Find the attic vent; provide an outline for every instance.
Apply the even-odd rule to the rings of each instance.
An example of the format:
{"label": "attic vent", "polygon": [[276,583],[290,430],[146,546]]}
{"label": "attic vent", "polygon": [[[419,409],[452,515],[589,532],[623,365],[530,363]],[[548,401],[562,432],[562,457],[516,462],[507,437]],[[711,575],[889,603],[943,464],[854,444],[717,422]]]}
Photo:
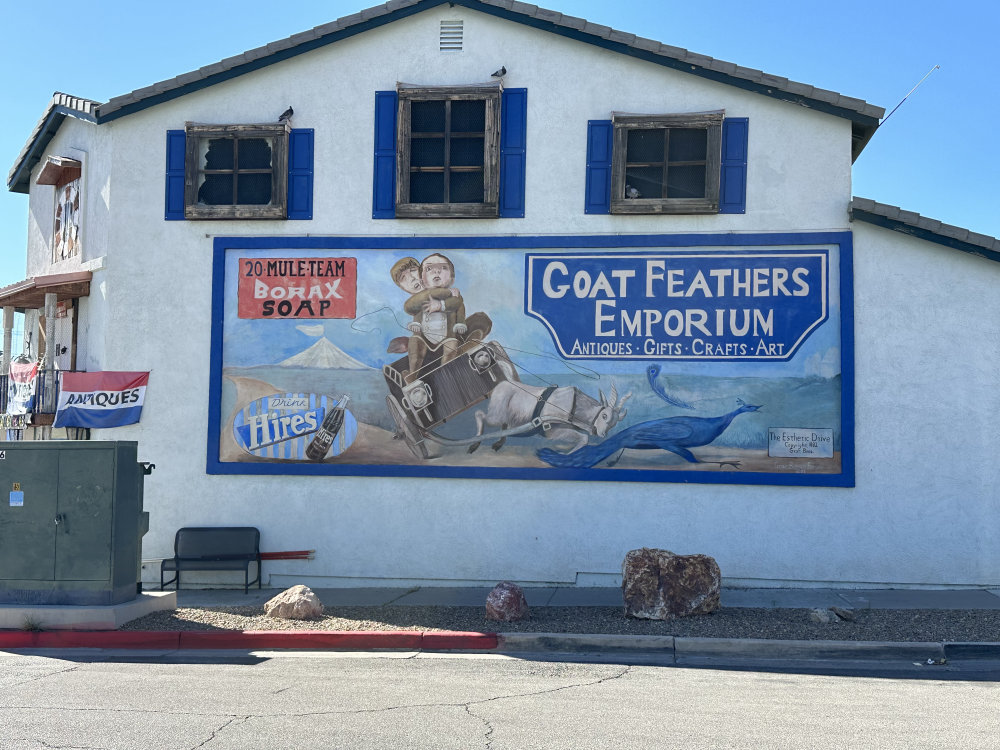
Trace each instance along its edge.
{"label": "attic vent", "polygon": [[463,42],[463,20],[444,20],[440,22],[440,51],[461,51]]}

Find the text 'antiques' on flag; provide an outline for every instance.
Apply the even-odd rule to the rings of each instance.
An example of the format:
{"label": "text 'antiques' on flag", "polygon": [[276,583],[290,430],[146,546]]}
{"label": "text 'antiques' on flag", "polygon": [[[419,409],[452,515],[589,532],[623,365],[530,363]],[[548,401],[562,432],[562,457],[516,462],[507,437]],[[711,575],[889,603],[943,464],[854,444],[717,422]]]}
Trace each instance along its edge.
{"label": "text 'antiques' on flag", "polygon": [[53,427],[106,428],[139,423],[149,372],[126,372],[106,371],[83,373],[64,372],[62,378],[62,384]]}

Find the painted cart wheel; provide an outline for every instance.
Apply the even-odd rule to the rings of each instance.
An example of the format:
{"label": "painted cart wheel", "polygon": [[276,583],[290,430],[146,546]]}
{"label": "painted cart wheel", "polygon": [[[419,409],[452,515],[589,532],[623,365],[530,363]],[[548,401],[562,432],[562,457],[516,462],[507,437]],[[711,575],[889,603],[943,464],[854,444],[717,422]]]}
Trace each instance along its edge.
{"label": "painted cart wheel", "polygon": [[425,445],[424,441],[406,415],[401,406],[395,397],[388,395],[386,401],[388,409],[397,427],[397,432],[404,440],[415,457],[421,459],[428,459],[430,456]]}

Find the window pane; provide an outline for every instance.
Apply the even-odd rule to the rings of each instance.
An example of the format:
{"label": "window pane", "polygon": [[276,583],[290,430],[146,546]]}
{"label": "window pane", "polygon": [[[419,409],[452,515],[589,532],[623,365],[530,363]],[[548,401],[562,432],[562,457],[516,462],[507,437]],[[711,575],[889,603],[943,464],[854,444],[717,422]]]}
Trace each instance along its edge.
{"label": "window pane", "polygon": [[238,178],[237,205],[265,205],[270,204],[272,179],[270,174],[241,174]]}
{"label": "window pane", "polygon": [[625,178],[626,185],[624,198],[651,198],[658,199],[663,197],[663,167],[635,167],[626,169]]}
{"label": "window pane", "polygon": [[234,141],[230,138],[204,138],[199,141],[200,156],[199,161],[203,169],[215,170],[220,169],[234,169]]}
{"label": "window pane", "polygon": [[689,165],[689,166],[670,167],[668,174],[667,198],[705,198],[705,179],[706,169],[704,165]]}
{"label": "window pane", "polygon": [[484,199],[483,190],[483,172],[477,171],[475,172],[451,172],[450,177],[450,202],[457,203],[482,203]]}
{"label": "window pane", "polygon": [[240,169],[270,169],[272,152],[271,139],[265,138],[241,138],[238,142],[238,160]]}
{"label": "window pane", "polygon": [[444,203],[444,173],[412,173],[410,177],[410,203]]}
{"label": "window pane", "polygon": [[208,174],[203,176],[198,192],[198,203],[212,205],[233,205],[233,174]]}
{"label": "window pane", "polygon": [[412,101],[411,106],[411,133],[423,133],[430,132],[443,133],[445,129],[445,101]]}
{"label": "window pane", "polygon": [[411,141],[411,167],[428,166],[434,166],[443,167],[444,163],[444,138],[413,138]]}
{"label": "window pane", "polygon": [[707,145],[707,130],[703,128],[674,128],[670,130],[668,156],[669,161],[700,161],[706,159]]}
{"label": "window pane", "polygon": [[486,104],[485,100],[457,100],[451,102],[451,132],[485,132],[485,116]]}
{"label": "window pane", "polygon": [[450,156],[450,164],[453,166],[475,166],[482,167],[484,163],[484,138],[455,138],[451,139]]}
{"label": "window pane", "polygon": [[626,161],[630,163],[662,163],[664,159],[664,139],[665,129],[651,129],[647,130],[628,130],[627,135],[627,146]]}

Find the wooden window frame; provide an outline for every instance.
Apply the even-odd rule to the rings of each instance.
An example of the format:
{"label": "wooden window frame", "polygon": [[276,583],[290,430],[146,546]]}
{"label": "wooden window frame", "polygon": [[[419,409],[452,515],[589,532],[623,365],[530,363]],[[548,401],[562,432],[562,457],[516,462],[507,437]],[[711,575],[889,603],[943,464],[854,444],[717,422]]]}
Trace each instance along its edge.
{"label": "wooden window frame", "polygon": [[[660,115],[636,115],[612,114],[613,127],[612,176],[610,210],[611,214],[713,214],[719,212],[719,200],[721,153],[721,135],[724,112],[707,112],[703,113]],[[629,199],[625,197],[627,140],[628,133],[634,129],[702,128],[707,131],[706,148],[706,189],[704,198],[641,198]]]}
{"label": "wooden window frame", "polygon": [[[186,143],[185,166],[185,196],[184,219],[286,219],[288,141],[291,128],[287,123],[238,125],[210,125],[187,123],[185,127]],[[267,205],[205,205],[198,202],[199,145],[202,140],[222,137],[239,139],[246,138],[272,138],[271,171],[271,203]],[[234,163],[234,174],[240,171]]]}
{"label": "wooden window frame", "polygon": [[[500,106],[502,89],[499,84],[477,86],[397,87],[397,144],[396,218],[499,218],[499,178]],[[485,100],[484,162],[483,167],[483,201],[476,203],[410,203],[411,105],[414,101],[443,101]],[[446,186],[449,169],[447,144],[451,134],[446,120],[445,141],[445,163],[440,169],[445,175]]]}

